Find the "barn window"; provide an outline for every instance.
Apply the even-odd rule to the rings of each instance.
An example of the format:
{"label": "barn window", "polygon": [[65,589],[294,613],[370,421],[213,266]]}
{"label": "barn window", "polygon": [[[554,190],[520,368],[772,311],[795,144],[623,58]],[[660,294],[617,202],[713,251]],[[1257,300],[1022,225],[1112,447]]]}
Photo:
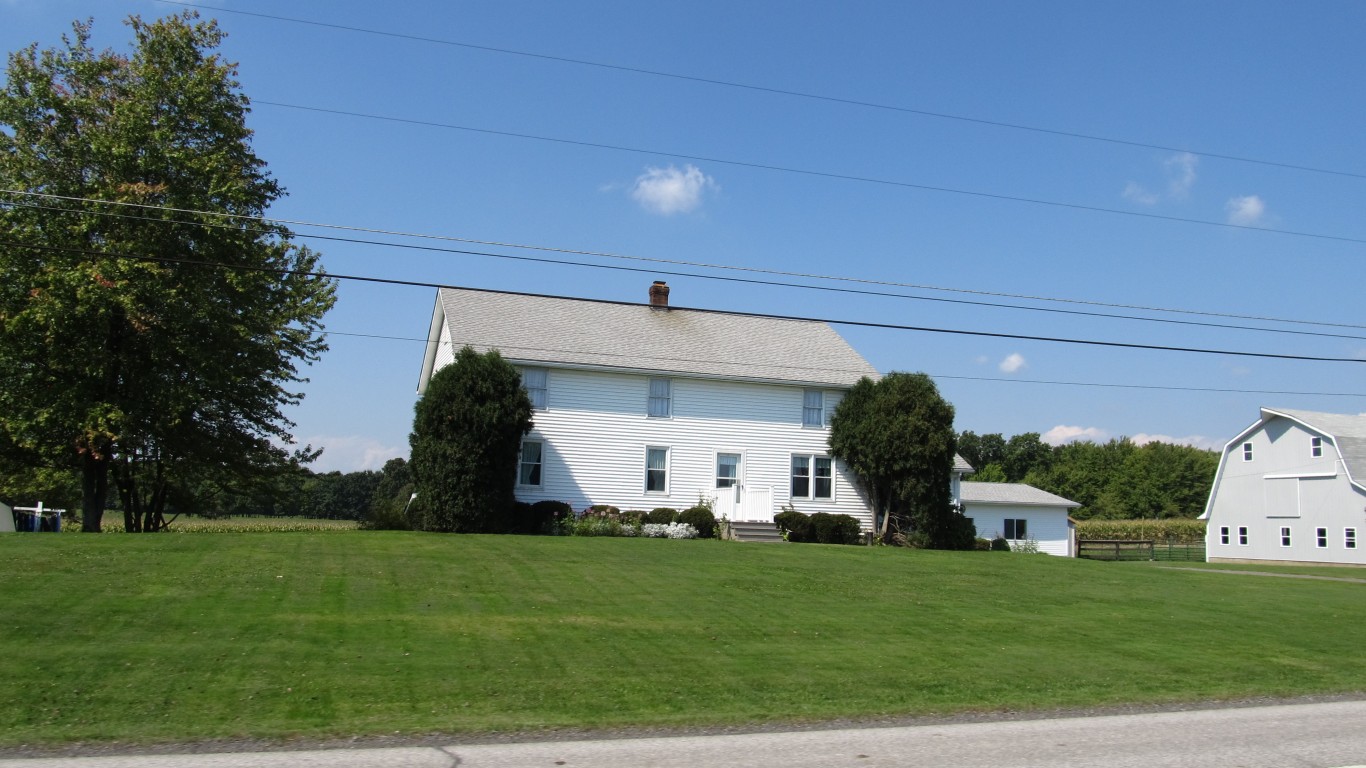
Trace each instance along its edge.
{"label": "barn window", "polygon": [[1326,528],[1321,527],[1316,529],[1316,548],[1327,548],[1328,537]]}
{"label": "barn window", "polygon": [[1347,549],[1355,549],[1357,545],[1357,532],[1355,528],[1344,528],[1344,547]]}
{"label": "barn window", "polygon": [[1323,453],[1322,438],[1317,436],[1315,437],[1311,437],[1311,456],[1315,458],[1322,457]]}
{"label": "barn window", "polygon": [[1291,547],[1291,528],[1288,526],[1282,526],[1280,529],[1280,538],[1282,547]]}
{"label": "barn window", "polygon": [[1244,526],[1238,527],[1239,545],[1244,546],[1248,545],[1249,541],[1248,528]]}
{"label": "barn window", "polygon": [[1220,528],[1220,542],[1222,545],[1226,545],[1230,544],[1230,529],[1227,525]]}
{"label": "barn window", "polygon": [[1253,459],[1253,445],[1251,442],[1247,442],[1242,445],[1243,459],[1246,462],[1251,462]]}

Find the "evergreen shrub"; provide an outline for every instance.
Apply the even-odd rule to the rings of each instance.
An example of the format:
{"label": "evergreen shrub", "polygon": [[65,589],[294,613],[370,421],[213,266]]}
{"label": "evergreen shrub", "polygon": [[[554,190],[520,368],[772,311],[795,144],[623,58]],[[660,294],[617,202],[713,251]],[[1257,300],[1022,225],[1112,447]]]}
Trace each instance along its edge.
{"label": "evergreen shrub", "polygon": [[700,538],[713,538],[715,534],[717,521],[711,510],[701,506],[695,506],[679,513],[677,521],[683,523],[692,525],[697,531]]}

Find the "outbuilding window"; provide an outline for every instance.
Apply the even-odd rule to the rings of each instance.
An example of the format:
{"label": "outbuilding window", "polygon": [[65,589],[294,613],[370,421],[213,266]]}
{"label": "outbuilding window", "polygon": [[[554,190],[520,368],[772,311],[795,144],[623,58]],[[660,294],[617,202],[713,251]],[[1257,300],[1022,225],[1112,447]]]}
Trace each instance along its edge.
{"label": "outbuilding window", "polygon": [[1239,545],[1244,546],[1248,545],[1249,539],[1248,528],[1244,526],[1240,526],[1238,529]]}
{"label": "outbuilding window", "polygon": [[1288,526],[1282,526],[1280,529],[1280,539],[1282,547],[1291,547],[1291,528]]}
{"label": "outbuilding window", "polygon": [[1230,544],[1230,529],[1227,525],[1220,528],[1220,542],[1222,545],[1226,545]]}
{"label": "outbuilding window", "polygon": [[1316,529],[1316,548],[1326,548],[1328,545],[1328,537],[1326,528],[1321,527]]}
{"label": "outbuilding window", "polygon": [[1344,547],[1347,549],[1355,549],[1357,546],[1357,532],[1356,528],[1344,528]]}
{"label": "outbuilding window", "polygon": [[1008,540],[1025,540],[1028,536],[1026,519],[1004,519],[1005,532],[1004,537]]}
{"label": "outbuilding window", "polygon": [[1315,458],[1323,457],[1323,449],[1322,438],[1316,436],[1311,438],[1311,456]]}
{"label": "outbuilding window", "polygon": [[1247,442],[1242,445],[1243,459],[1246,462],[1251,462],[1253,459],[1253,445],[1251,442]]}

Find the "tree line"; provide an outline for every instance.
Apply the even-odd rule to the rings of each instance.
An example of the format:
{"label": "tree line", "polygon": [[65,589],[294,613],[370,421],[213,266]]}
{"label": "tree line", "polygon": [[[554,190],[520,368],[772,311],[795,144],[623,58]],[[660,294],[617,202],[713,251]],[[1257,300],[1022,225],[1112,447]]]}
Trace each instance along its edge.
{"label": "tree line", "polygon": [[1069,499],[1083,505],[1072,513],[1076,519],[1145,519],[1194,518],[1203,512],[1219,461],[1219,452],[1157,441],[1139,445],[1124,437],[1103,443],[1075,442],[1052,447],[1041,440],[1039,433],[1018,434],[1006,439],[999,433],[981,434],[965,431],[958,434],[958,452],[977,472],[966,479],[973,481],[1025,483]]}

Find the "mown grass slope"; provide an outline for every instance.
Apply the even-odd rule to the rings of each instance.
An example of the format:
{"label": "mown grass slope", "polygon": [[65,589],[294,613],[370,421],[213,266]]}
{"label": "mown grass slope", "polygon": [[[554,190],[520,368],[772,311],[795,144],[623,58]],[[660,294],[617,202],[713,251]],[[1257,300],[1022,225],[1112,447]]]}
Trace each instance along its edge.
{"label": "mown grass slope", "polygon": [[1146,564],[1102,563],[1006,553],[953,553],[808,545],[743,545],[710,541],[472,536],[359,532],[163,536],[13,535],[0,537],[0,557],[9,576],[0,598],[0,744],[111,740],[144,742],[238,736],[349,735],[663,724],[681,725],[1076,706],[1366,690],[1366,669],[1358,663],[1366,585],[1168,570]]}

